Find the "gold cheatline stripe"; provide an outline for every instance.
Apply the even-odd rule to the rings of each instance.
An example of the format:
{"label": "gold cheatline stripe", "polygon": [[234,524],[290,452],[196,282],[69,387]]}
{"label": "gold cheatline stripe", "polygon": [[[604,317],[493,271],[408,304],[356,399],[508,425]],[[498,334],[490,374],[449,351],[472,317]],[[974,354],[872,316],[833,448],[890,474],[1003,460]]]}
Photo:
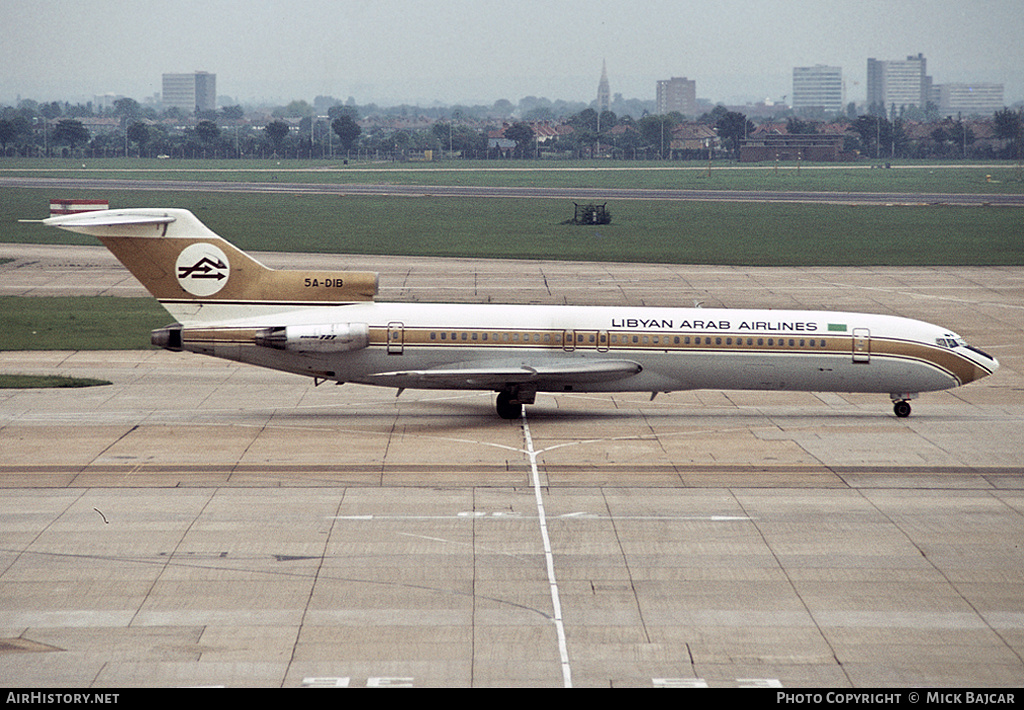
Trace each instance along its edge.
{"label": "gold cheatline stripe", "polygon": [[[565,333],[598,335],[596,330],[427,328],[418,326],[401,328],[402,340],[389,343],[406,347],[511,348],[549,350],[614,351],[661,351],[719,353],[773,353],[783,355],[803,355],[853,356],[852,337],[821,336],[797,338],[697,333],[658,333],[627,331],[603,332],[609,340],[603,343],[563,339]],[[982,367],[953,351],[914,342],[890,339],[872,338],[868,355],[873,358],[902,359],[928,364],[955,378],[961,384],[978,379],[977,372]],[[183,329],[183,342],[229,343],[234,344],[252,342],[259,328],[196,327]],[[382,326],[371,326],[370,331],[370,346],[387,346],[389,328]],[[728,338],[740,341],[752,340],[756,344],[748,345],[743,342],[728,344],[694,342]],[[788,345],[790,341],[824,341],[825,345]],[[610,342],[610,334],[633,340],[634,335],[640,342]],[[472,339],[472,333],[489,335],[488,340]],[[693,339],[691,343],[673,343],[676,337]],[[441,340],[440,333],[459,337]],[[510,338],[517,335],[530,338],[516,341]],[[553,337],[546,342],[542,339],[545,334]],[[669,342],[652,342],[655,337]],[[509,335],[509,340],[494,337]],[[541,340],[533,340],[534,335],[541,336]],[[777,343],[768,346],[769,339]],[[646,337],[650,342],[641,342]],[[786,341],[780,346],[777,341]]]}
{"label": "gold cheatline stripe", "polygon": [[[663,333],[653,334],[649,331],[603,331],[591,329],[498,329],[426,328],[417,326],[402,328],[402,346],[451,346],[484,348],[496,347],[551,349],[564,349],[569,345],[575,350],[598,351],[668,351],[713,353],[753,352],[797,355],[803,354],[853,357],[853,336],[820,335],[798,337],[754,335],[729,335],[718,333]],[[976,379],[977,364],[953,351],[911,341],[872,337],[868,356],[892,359],[904,359],[927,364],[948,374],[962,384]],[[563,340],[562,335],[567,333],[593,335],[604,333],[608,339],[605,343]],[[473,333],[496,335],[525,335],[531,337],[529,341],[471,339]],[[371,331],[371,345],[387,345],[387,328],[373,327]],[[430,339],[430,333],[458,334],[458,339]],[[790,340],[797,343],[801,340],[825,341],[825,345],[788,345]],[[732,338],[738,342],[732,344],[695,342],[699,337],[702,341]],[[534,341],[532,335],[557,334],[550,342]],[[611,334],[632,340],[636,336],[640,342],[610,342]],[[677,338],[693,338],[690,344],[673,342]],[[756,344],[746,345],[745,340],[752,340]],[[663,342],[652,342],[656,336]],[[468,336],[464,341],[461,336],[464,332]],[[768,340],[777,341],[769,346]],[[642,342],[645,336],[650,342]]]}
{"label": "gold cheatline stripe", "polygon": [[289,306],[310,307],[317,306],[326,307],[369,302],[353,300],[327,301],[261,300],[211,300],[189,299],[157,299],[160,304],[189,305],[200,305],[204,306],[225,305],[266,306]]}

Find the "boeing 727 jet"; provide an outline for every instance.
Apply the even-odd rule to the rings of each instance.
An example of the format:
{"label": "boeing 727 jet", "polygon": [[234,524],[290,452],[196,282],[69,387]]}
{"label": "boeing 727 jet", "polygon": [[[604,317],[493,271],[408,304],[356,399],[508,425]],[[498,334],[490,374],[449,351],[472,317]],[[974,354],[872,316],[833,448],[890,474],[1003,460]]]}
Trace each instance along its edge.
{"label": "boeing 727 jet", "polygon": [[168,350],[198,353],[312,377],[316,381],[350,382],[396,388],[457,389],[497,391],[497,413],[506,420],[518,418],[539,392],[666,392],[694,389],[775,390],[889,394],[897,417],[907,417],[916,394],[961,386],[994,373],[999,362],[946,328],[901,317],[843,312],[682,308],[394,303],[374,302],[379,277],[373,272],[282,270],[268,268],[215,234],[186,209],[107,209],[46,219],[44,224],[96,236],[174,317],[176,323],[152,332],[151,342]]}

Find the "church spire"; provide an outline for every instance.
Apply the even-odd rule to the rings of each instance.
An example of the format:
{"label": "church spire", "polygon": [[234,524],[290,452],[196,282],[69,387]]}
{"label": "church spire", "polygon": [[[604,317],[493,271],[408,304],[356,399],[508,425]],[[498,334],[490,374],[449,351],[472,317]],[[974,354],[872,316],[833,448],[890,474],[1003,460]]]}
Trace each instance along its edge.
{"label": "church spire", "polygon": [[599,84],[597,98],[597,109],[598,113],[610,110],[610,92],[605,60],[602,60],[602,72]]}

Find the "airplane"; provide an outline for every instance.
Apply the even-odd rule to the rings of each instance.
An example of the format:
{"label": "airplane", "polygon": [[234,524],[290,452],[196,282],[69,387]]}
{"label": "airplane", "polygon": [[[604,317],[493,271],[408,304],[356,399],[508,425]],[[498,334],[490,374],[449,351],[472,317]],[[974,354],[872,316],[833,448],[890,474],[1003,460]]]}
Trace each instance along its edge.
{"label": "airplane", "polygon": [[496,414],[505,419],[518,419],[539,393],[649,391],[652,399],[659,393],[695,389],[889,393],[896,417],[907,417],[917,393],[956,388],[994,373],[999,362],[944,327],[902,317],[845,312],[750,309],[415,303],[377,303],[378,274],[372,272],[269,269],[213,232],[187,209],[142,208],[102,210],[44,218],[42,224],[96,236],[172,315],[177,322],[151,332],[151,343],[171,351],[187,351],[311,377],[315,384],[348,382],[397,388],[497,391]]}

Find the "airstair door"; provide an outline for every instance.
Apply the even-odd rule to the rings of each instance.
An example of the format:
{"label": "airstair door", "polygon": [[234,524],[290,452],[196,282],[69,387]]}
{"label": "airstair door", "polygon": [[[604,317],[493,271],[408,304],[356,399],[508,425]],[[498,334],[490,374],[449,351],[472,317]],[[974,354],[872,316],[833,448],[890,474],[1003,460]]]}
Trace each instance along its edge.
{"label": "airstair door", "polygon": [[870,331],[865,328],[853,328],[852,351],[853,363],[870,363]]}

